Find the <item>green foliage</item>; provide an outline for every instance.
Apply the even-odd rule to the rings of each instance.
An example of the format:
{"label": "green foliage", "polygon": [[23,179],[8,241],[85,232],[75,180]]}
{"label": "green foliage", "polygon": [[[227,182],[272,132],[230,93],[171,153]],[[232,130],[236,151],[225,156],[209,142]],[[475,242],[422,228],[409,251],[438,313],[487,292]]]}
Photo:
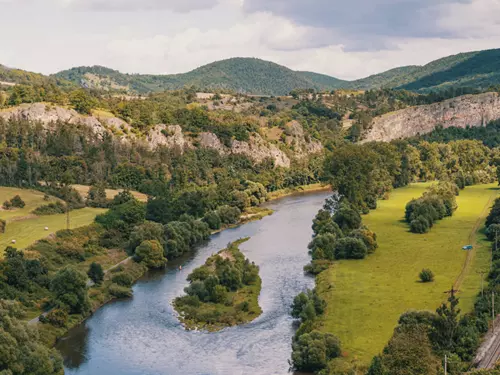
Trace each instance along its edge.
{"label": "green foliage", "polygon": [[6,233],[5,232],[7,224],[6,220],[0,219],[0,234]]}
{"label": "green foliage", "polygon": [[174,302],[175,308],[181,315],[184,322],[190,327],[205,327],[209,329],[219,329],[225,326],[229,326],[250,321],[257,317],[261,312],[258,302],[258,297],[260,290],[261,281],[258,275],[259,267],[247,260],[237,247],[242,240],[228,245],[228,248],[209,258],[204,265],[194,270],[187,278],[190,283],[185,289],[186,296],[177,298]]}
{"label": "green foliage", "polygon": [[112,282],[116,284],[121,286],[130,288],[133,285],[134,281],[133,277],[128,273],[124,272],[118,272],[114,274],[112,278]]}
{"label": "green foliage", "polygon": [[141,243],[135,250],[135,257],[138,262],[141,262],[149,268],[160,268],[166,265],[167,260],[164,255],[164,250],[162,246],[159,241],[155,240],[146,240]]}
{"label": "green foliage", "polygon": [[127,250],[129,254],[133,254],[138,246],[145,241],[158,241],[162,247],[165,245],[165,237],[164,228],[161,224],[149,221],[145,221],[145,222],[135,227],[131,232],[127,246]]}
{"label": "green foliage", "polygon": [[317,315],[323,314],[326,307],[326,302],[322,298],[317,295],[316,290],[308,290],[305,292],[303,292],[296,296],[293,301],[291,314],[293,318],[299,319],[303,322],[310,320],[314,320]]}
{"label": "green foliage", "polygon": [[206,214],[203,218],[203,220],[208,226],[211,230],[218,230],[221,228],[222,224],[222,220],[217,211],[211,211]]}
{"label": "green foliage", "polygon": [[92,262],[87,272],[88,277],[97,285],[99,285],[103,282],[104,278],[104,272],[102,267],[99,263]]}
{"label": "green foliage", "polygon": [[13,208],[23,208],[25,207],[25,203],[19,195],[17,195],[15,196],[9,200],[4,202],[3,204],[3,208],[7,210]]}
{"label": "green foliage", "polygon": [[4,374],[27,375],[41,375],[60,374],[63,370],[62,360],[57,350],[48,348],[41,343],[36,328],[27,326],[28,325],[20,320],[24,318],[23,312],[18,303],[11,301],[0,300],[0,373]]}
{"label": "green foliage", "polygon": [[32,211],[32,213],[38,216],[50,215],[61,214],[66,212],[66,205],[59,201],[55,201],[57,202],[50,203],[46,205],[43,205],[39,207]]}
{"label": "green foliage", "polygon": [[64,309],[53,309],[44,317],[42,316],[39,320],[43,323],[47,323],[59,328],[64,328],[67,326],[69,315],[68,317],[68,312]]}
{"label": "green foliage", "polygon": [[96,107],[96,102],[94,98],[84,89],[79,90],[75,91],[70,94],[69,100],[71,104],[77,112],[88,115],[91,114],[91,110]]}
{"label": "green foliage", "polygon": [[51,290],[54,295],[54,302],[58,305],[66,307],[69,309],[70,313],[85,314],[89,309],[89,304],[86,285],[87,281],[87,277],[83,274],[70,267],[65,267],[57,272],[51,282]]}
{"label": "green foliage", "polygon": [[130,287],[125,287],[114,283],[110,285],[108,289],[110,294],[114,297],[122,299],[124,298],[128,298],[132,297],[132,291]]}
{"label": "green foliage", "polygon": [[429,269],[424,269],[419,273],[419,277],[421,281],[421,282],[426,283],[434,281],[434,273]]}
{"label": "green foliage", "polygon": [[184,221],[173,221],[165,225],[165,234],[166,238],[165,251],[166,257],[170,259],[178,257],[192,250],[193,248],[209,238],[210,234],[210,230],[207,224],[203,222],[195,220],[192,218],[188,218]]}
{"label": "green foliage", "polygon": [[333,263],[334,262],[327,260],[323,259],[319,259],[317,260],[312,260],[310,264],[304,266],[304,272],[308,273],[312,275],[318,275],[329,268]]}
{"label": "green foliage", "polygon": [[340,356],[341,352],[340,345],[340,341],[334,335],[327,333],[323,333],[316,331],[311,331],[313,332],[301,334],[294,342],[292,346],[292,363],[295,370],[309,372],[315,372],[326,368],[328,361]]}
{"label": "green foliage", "polygon": [[102,184],[92,185],[87,194],[86,204],[91,207],[102,208],[108,208],[109,204],[106,196],[106,192],[105,185],[101,183]]}

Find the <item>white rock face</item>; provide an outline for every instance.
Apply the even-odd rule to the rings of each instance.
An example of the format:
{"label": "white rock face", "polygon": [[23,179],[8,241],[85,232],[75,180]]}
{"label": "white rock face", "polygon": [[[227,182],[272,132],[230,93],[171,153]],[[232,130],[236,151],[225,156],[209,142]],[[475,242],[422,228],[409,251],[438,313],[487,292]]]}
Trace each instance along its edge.
{"label": "white rock face", "polygon": [[272,158],[274,161],[276,166],[287,168],[289,168],[291,162],[288,156],[274,145],[268,143],[262,139],[260,135],[254,133],[249,142],[245,142],[234,140],[230,151],[235,154],[242,154],[251,158],[257,162],[261,162],[267,158]]}
{"label": "white rock face", "polygon": [[467,95],[428,105],[418,106],[404,109],[375,118],[372,123],[371,129],[365,134],[363,142],[376,141],[390,141],[396,139],[409,137],[429,133],[437,126],[441,124],[444,128],[453,127],[465,128],[466,126],[477,127],[486,125],[489,122],[500,118],[500,99],[497,93],[485,93],[477,95]]}
{"label": "white rock face", "polygon": [[153,127],[148,133],[146,138],[149,145],[151,149],[155,149],[160,146],[171,148],[177,147],[181,149],[189,148],[193,148],[191,141],[187,139],[182,132],[182,128],[178,125],[167,125],[161,124]]}

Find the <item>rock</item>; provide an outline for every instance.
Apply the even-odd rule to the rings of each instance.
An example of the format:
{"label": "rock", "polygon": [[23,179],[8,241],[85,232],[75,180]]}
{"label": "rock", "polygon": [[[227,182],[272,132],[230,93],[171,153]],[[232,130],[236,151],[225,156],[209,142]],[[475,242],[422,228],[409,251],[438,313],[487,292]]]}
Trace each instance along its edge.
{"label": "rock", "polygon": [[182,131],[182,128],[178,125],[167,125],[161,124],[155,126],[148,132],[147,137],[147,141],[151,149],[155,149],[159,146],[162,146],[170,148],[179,147],[182,151],[186,148],[192,148],[192,143],[186,139]]}
{"label": "rock", "polygon": [[374,119],[370,128],[363,137],[363,142],[376,141],[390,141],[395,139],[411,137],[431,132],[436,126],[441,125],[445,128],[452,127],[464,128],[468,126],[475,127],[484,126],[489,122],[500,118],[500,99],[497,93],[485,93],[477,95],[467,95],[428,105],[418,106],[405,109],[383,115]]}
{"label": "rock", "polygon": [[251,158],[257,162],[261,162],[268,158],[273,159],[276,166],[287,168],[289,168],[291,162],[288,156],[274,145],[266,143],[257,133],[251,137],[249,142],[246,142],[234,140],[230,151],[235,154],[242,154]]}
{"label": "rock", "polygon": [[200,147],[204,148],[208,148],[217,150],[219,153],[223,155],[227,153],[226,149],[219,139],[215,134],[209,132],[206,132],[199,134],[199,143]]}

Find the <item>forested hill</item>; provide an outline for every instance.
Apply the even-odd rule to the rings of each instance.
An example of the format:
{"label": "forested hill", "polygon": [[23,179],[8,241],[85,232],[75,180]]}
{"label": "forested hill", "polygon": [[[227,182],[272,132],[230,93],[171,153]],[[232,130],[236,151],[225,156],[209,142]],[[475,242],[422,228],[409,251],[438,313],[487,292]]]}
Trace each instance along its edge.
{"label": "forested hill", "polygon": [[122,92],[143,94],[191,87],[205,91],[219,90],[260,95],[286,95],[296,89],[313,89],[317,91],[328,91],[342,88],[346,89],[363,90],[386,88],[401,89],[422,93],[460,88],[486,89],[493,85],[500,85],[500,49],[458,54],[440,59],[423,66],[404,66],[365,78],[353,81],[341,80],[327,75],[311,72],[295,71],[275,63],[254,58],[233,58],[208,64],[186,73],[169,75],[125,74],[115,70],[100,66],[74,68],[60,72],[50,77],[17,69],[11,69],[0,65],[0,82],[34,85],[44,85],[51,83],[60,86],[71,85]]}
{"label": "forested hill", "polygon": [[286,95],[296,89],[314,89],[320,91],[343,87],[346,81],[342,81],[329,76],[306,72],[296,72],[283,66],[270,62],[253,58],[234,58],[220,61],[203,66],[184,74],[166,75],[155,75],[123,74],[117,71],[98,66],[73,68],[56,74],[56,76],[90,88],[121,88],[139,93],[157,92],[167,90],[178,89],[192,86],[202,90],[227,90],[244,93],[267,95]]}

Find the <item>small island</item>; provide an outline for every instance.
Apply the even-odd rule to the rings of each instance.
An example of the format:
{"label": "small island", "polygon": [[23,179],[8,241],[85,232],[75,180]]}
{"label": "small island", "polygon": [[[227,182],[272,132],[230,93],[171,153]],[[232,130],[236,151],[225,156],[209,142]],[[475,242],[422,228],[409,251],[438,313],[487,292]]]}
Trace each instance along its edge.
{"label": "small island", "polygon": [[249,239],[245,238],[229,244],[227,248],[208,258],[204,265],[194,270],[187,279],[191,284],[185,288],[186,295],[175,299],[174,304],[175,309],[179,314],[180,319],[188,330],[200,329],[213,332],[231,326],[247,323],[258,317],[262,312],[257,300],[261,290],[261,280],[259,276],[259,267],[245,257],[239,249],[239,245]]}

